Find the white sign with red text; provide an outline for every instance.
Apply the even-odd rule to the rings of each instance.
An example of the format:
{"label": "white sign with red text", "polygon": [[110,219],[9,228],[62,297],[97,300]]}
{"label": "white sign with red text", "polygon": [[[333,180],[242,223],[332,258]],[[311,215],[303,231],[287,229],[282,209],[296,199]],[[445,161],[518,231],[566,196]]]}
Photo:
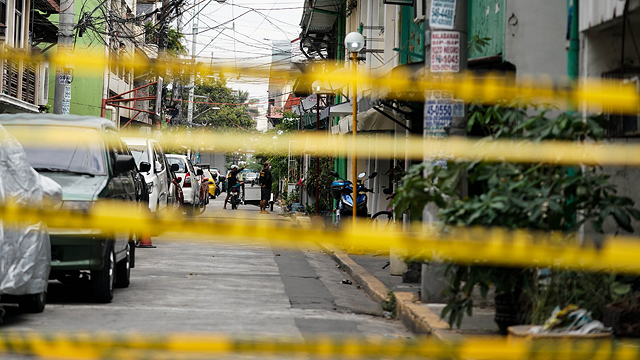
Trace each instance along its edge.
{"label": "white sign with red text", "polygon": [[431,61],[430,72],[460,72],[460,33],[453,31],[433,31],[431,35]]}

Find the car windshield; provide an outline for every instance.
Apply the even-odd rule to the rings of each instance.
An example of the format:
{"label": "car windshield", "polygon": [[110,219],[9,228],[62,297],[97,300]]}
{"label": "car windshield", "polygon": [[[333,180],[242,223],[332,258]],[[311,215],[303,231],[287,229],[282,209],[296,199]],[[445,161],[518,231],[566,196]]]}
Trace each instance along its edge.
{"label": "car windshield", "polygon": [[204,169],[203,172],[205,177],[211,179],[212,177],[211,173],[208,170]]}
{"label": "car windshield", "polygon": [[129,146],[129,148],[134,158],[135,162],[139,169],[141,161],[142,162],[146,162],[150,163],[147,146]]}
{"label": "car windshield", "polygon": [[[23,125],[5,125],[4,127],[15,136],[22,144],[29,162],[32,167],[41,172],[49,172],[74,173],[90,175],[106,175],[105,155],[104,144],[97,130],[88,128],[65,126],[38,126],[37,129],[31,126]],[[53,148],[39,145],[29,141],[21,141],[23,136],[31,139],[35,131],[44,133],[52,130],[56,132],[62,132],[68,136],[63,146]]]}
{"label": "car windshield", "polygon": [[174,157],[167,157],[167,160],[170,166],[174,164],[177,164],[178,166],[178,170],[174,172],[181,173],[186,173],[187,171],[185,165],[185,164],[182,159]]}

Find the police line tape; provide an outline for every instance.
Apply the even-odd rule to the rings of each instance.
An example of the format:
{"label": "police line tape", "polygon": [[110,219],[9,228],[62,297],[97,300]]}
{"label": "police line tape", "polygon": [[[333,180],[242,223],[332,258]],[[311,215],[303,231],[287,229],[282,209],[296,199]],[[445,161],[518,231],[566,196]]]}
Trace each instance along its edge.
{"label": "police line tape", "polygon": [[598,359],[635,360],[640,359],[640,342],[631,340],[603,340],[591,339],[573,340],[564,338],[534,340],[530,339],[495,337],[467,337],[454,340],[440,340],[434,337],[419,337],[415,339],[392,339],[380,337],[336,336],[317,336],[306,340],[284,336],[257,336],[233,337],[221,334],[182,333],[159,334],[90,332],[70,333],[60,332],[48,333],[0,331],[0,353],[26,355],[45,358],[100,359],[201,358],[218,358],[225,355],[252,355],[264,357],[272,356],[298,358],[305,356],[316,358],[347,358],[352,359],[391,358],[467,359],[508,360],[545,359]]}
{"label": "police line tape", "polygon": [[[443,139],[424,138],[419,136],[401,137],[396,138],[385,134],[356,136],[355,153],[359,158],[368,157],[384,159],[402,159],[406,157],[413,160],[435,159],[529,163],[546,163],[562,165],[580,164],[591,165],[619,165],[640,166],[640,143],[608,143],[600,142],[582,143],[566,141],[548,141],[536,142],[521,140],[480,140],[458,137]],[[165,149],[183,149],[189,147],[195,152],[201,150],[220,152],[250,152],[267,155],[309,154],[328,157],[353,155],[353,136],[330,136],[326,133],[309,132],[278,135],[274,133],[261,134],[223,133],[212,132],[203,134],[199,132],[173,131],[158,133],[156,138]],[[71,121],[68,127],[5,126],[24,146],[35,147],[54,147],[77,146],[79,139],[86,143],[103,141],[99,133],[90,129],[71,132]],[[134,133],[123,133],[123,135],[140,136]]]}
{"label": "police line tape", "polygon": [[[416,74],[404,69],[395,69],[389,73],[362,71],[356,74],[343,68],[338,68],[335,63],[316,64],[316,68],[323,71],[308,71],[303,74],[271,68],[223,66],[201,63],[194,65],[191,61],[169,57],[162,57],[158,59],[122,59],[115,61],[109,60],[118,66],[148,72],[150,77],[156,76],[169,77],[188,76],[193,73],[203,76],[218,75],[222,73],[231,78],[252,80],[258,78],[266,79],[271,78],[281,82],[288,83],[294,79],[301,83],[311,84],[316,81],[321,81],[325,87],[332,88],[331,84],[340,84],[340,89],[355,79],[365,89],[369,88],[379,93],[379,98],[401,99],[417,101],[424,101],[426,93],[430,91],[449,91],[453,97],[467,102],[480,101],[490,104],[506,101],[522,101],[553,104],[563,108],[579,106],[587,111],[600,111],[604,109],[611,112],[637,114],[640,96],[635,85],[616,80],[584,79],[574,85],[565,80],[557,81],[541,75],[526,77],[519,77],[496,74],[481,76],[469,73],[455,74]],[[102,77],[102,72],[108,64],[104,54],[78,49],[71,53],[59,52],[47,55],[4,51],[2,57],[19,61],[46,61],[73,71],[76,76],[87,76]]]}
{"label": "police line tape", "polygon": [[129,232],[140,234],[150,231],[200,235],[192,238],[178,240],[210,243],[233,242],[240,238],[260,239],[275,246],[294,247],[301,241],[318,241],[339,246],[354,247],[367,251],[387,250],[391,248],[419,260],[433,260],[471,265],[489,265],[513,267],[554,268],[598,272],[609,272],[629,274],[640,274],[640,241],[636,238],[619,236],[607,238],[602,244],[587,240],[581,246],[574,237],[556,233],[534,233],[521,230],[508,231],[501,229],[471,228],[455,228],[446,233],[427,230],[417,227],[408,232],[404,232],[391,225],[388,229],[374,228],[373,223],[365,219],[358,221],[354,228],[349,221],[344,221],[341,229],[327,228],[320,222],[304,226],[284,221],[257,221],[249,219],[214,218],[210,220],[187,218],[179,214],[170,214],[157,218],[146,212],[140,212],[140,206],[106,201],[98,201],[83,213],[66,210],[37,209],[9,204],[0,207],[0,216],[6,224],[44,222],[58,234],[58,229],[94,229],[106,234]]}

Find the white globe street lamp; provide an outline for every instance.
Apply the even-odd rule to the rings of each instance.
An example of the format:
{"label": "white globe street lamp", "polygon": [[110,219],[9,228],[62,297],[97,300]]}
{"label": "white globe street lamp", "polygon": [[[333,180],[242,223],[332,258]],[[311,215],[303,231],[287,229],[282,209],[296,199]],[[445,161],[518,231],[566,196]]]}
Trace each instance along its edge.
{"label": "white globe street lamp", "polygon": [[356,145],[357,123],[357,54],[364,48],[365,42],[363,35],[358,32],[350,32],[345,38],[345,48],[352,54],[353,66],[353,90],[351,98],[353,106],[353,111],[352,115],[353,119],[353,141],[352,178],[353,178],[352,185],[352,217],[354,228],[356,224],[357,206],[358,193],[357,190],[357,166]]}
{"label": "white globe street lamp", "polygon": [[347,34],[345,38],[345,45],[348,51],[352,53],[356,53],[361,51],[364,48],[365,42],[363,35],[358,32],[352,32],[348,34]]}

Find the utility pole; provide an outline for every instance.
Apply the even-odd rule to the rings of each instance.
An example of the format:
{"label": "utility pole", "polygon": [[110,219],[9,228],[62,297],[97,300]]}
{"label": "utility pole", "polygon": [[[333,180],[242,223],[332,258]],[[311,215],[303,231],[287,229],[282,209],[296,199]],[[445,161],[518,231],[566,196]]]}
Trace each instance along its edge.
{"label": "utility pole", "polygon": [[195,77],[196,53],[196,48],[197,34],[199,23],[199,18],[200,6],[198,2],[198,6],[193,10],[195,11],[192,29],[192,58],[193,70],[190,76],[189,90],[188,101],[188,123],[192,123],[193,119],[194,99]]}
{"label": "utility pole", "polygon": [[[70,109],[71,91],[71,78],[72,80],[70,58],[64,64],[56,64],[56,73],[54,99],[54,114],[69,114]],[[74,0],[61,0],[59,8],[64,10],[60,12],[59,19],[58,46],[58,54],[63,53],[70,55],[73,44],[74,16]]]}

